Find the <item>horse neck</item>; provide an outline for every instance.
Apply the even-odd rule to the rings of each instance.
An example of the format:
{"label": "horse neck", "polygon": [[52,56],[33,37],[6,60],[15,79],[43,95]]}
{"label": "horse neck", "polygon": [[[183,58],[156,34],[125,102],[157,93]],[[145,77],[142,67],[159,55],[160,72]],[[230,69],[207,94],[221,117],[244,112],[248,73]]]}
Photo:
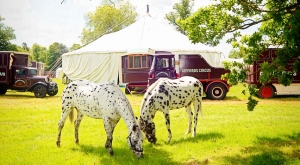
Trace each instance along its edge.
{"label": "horse neck", "polygon": [[146,123],[150,123],[154,122],[152,121],[156,112],[154,105],[154,102],[151,102],[149,99],[149,98],[145,100],[143,100],[142,105],[140,111],[140,119],[141,117],[143,121],[146,121]]}
{"label": "horse neck", "polygon": [[151,97],[151,94],[155,88],[157,88],[159,84],[160,84],[166,80],[168,80],[165,78],[161,78],[159,79],[149,87],[144,95],[141,108],[140,111],[140,116],[143,120],[148,122],[148,123],[152,122],[152,118],[153,119],[156,112],[154,105],[155,99],[154,101]]}
{"label": "horse neck", "polygon": [[134,125],[137,125],[137,122],[134,115],[131,105],[130,105],[128,100],[126,98],[126,102],[123,102],[125,103],[119,105],[118,109],[119,111],[119,113],[123,119],[128,129],[129,135],[130,133],[131,132]]}

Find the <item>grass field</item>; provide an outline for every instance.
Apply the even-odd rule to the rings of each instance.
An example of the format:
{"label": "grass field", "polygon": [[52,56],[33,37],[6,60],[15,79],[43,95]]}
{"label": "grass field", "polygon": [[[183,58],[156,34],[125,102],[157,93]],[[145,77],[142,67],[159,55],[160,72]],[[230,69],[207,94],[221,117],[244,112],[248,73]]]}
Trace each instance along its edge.
{"label": "grass field", "polygon": [[[138,160],[131,151],[126,142],[128,132],[123,120],[118,123],[114,133],[113,147],[115,156],[111,157],[104,147],[106,136],[102,121],[86,117],[82,121],[79,132],[80,144],[76,145],[74,141],[74,126],[67,120],[61,136],[61,148],[56,147],[57,124],[61,114],[61,93],[64,87],[59,80],[55,79],[59,86],[59,91],[58,95],[41,99],[35,98],[33,93],[9,92],[5,95],[0,95],[0,164],[20,164],[24,165],[39,164],[43,165],[50,164],[107,164],[112,165],[116,164],[175,165],[185,164],[189,165],[206,164],[247,164],[251,165],[300,164],[300,98],[296,96],[292,97],[278,97],[271,99],[259,99],[259,103],[253,112],[248,112],[246,106],[247,98],[241,94],[242,85],[232,87],[225,100],[219,101],[214,101],[203,98],[203,114],[198,123],[196,137],[192,138],[190,134],[184,135],[187,128],[187,116],[184,109],[175,110],[171,112],[171,129],[173,133],[173,138],[169,144],[165,143],[168,136],[162,112],[157,112],[154,122],[156,123],[157,144],[151,144],[144,140],[144,157]],[[143,95],[127,95],[134,110],[135,115],[139,117],[139,109]]]}

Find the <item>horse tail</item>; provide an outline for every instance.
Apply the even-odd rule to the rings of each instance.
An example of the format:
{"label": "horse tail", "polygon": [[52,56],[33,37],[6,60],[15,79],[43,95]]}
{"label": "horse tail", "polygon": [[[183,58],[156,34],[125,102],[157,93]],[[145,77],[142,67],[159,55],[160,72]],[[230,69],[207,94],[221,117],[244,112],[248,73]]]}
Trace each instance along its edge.
{"label": "horse tail", "polygon": [[199,112],[203,120],[203,116],[202,105],[202,97],[199,98],[200,102]]}
{"label": "horse tail", "polygon": [[199,83],[199,88],[201,89],[198,89],[202,91],[198,94],[200,94],[199,101],[200,102],[199,105],[200,103],[199,112],[201,115],[203,119],[202,103],[203,95],[204,90],[203,92],[203,86],[201,82],[199,80],[200,85]]}
{"label": "horse tail", "polygon": [[69,118],[71,123],[73,123],[74,119],[74,108],[71,108],[71,110],[69,114]]}

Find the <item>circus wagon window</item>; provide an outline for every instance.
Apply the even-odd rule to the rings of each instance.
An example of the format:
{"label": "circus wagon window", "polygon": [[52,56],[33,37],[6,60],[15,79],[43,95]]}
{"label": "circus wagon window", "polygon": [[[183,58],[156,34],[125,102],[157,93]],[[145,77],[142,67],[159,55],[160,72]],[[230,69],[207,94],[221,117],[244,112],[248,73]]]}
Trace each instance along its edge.
{"label": "circus wagon window", "polygon": [[148,65],[148,55],[143,55],[139,54],[137,55],[132,55],[128,56],[128,68],[133,69],[142,68],[146,68],[150,67]]}

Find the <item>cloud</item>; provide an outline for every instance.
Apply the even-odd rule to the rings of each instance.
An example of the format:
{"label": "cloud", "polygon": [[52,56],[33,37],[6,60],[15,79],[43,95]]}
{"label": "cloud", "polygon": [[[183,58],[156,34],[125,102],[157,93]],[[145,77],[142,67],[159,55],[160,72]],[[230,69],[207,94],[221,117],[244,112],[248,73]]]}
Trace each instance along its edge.
{"label": "cloud", "polygon": [[6,19],[3,21],[6,25],[11,27],[15,30],[15,34],[17,39],[11,42],[20,45],[25,41],[29,47],[36,43],[47,47],[51,44],[55,42],[63,43],[69,47],[74,43],[80,43],[79,36],[85,24],[84,16],[87,12],[95,10],[96,6],[100,4],[101,0],[94,0],[90,1],[84,0],[66,0],[66,3],[60,4],[61,1],[53,0],[44,1],[36,0],[28,1],[30,0],[12,0],[8,1],[4,0],[0,0],[0,15]]}

